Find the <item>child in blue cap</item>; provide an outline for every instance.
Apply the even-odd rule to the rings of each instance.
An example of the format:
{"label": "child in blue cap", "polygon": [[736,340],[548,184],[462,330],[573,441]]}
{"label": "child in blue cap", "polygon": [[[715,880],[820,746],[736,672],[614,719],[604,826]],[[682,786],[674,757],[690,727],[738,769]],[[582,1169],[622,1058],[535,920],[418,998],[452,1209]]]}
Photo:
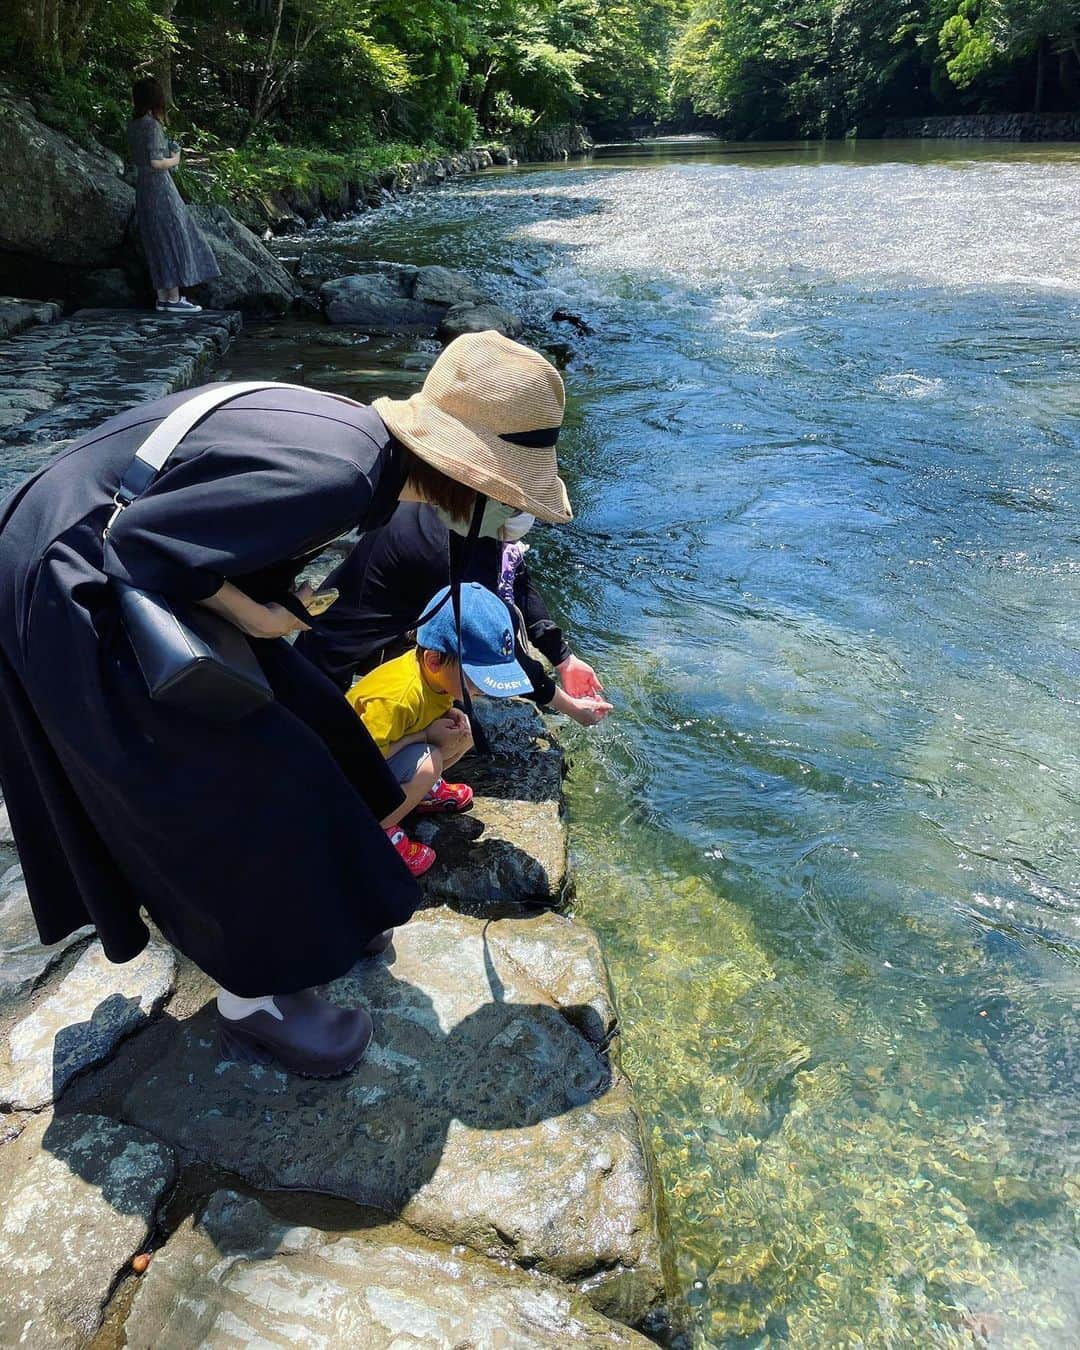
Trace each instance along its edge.
{"label": "child in blue cap", "polygon": [[415,648],[372,671],[352,686],[346,697],[378,745],[405,794],[405,803],[382,822],[392,843],[414,877],[426,872],[436,859],[434,849],[408,838],[399,823],[411,811],[430,813],[466,811],[472,803],[473,791],[465,784],[447,782],[443,775],[473,746],[469,718],[453,704],[463,696],[463,680],[471,692],[502,698],[529,693],[533,685],[516,659],[511,616],[503,600],[476,582],[462,584],[460,597],[461,649],[459,660],[455,618],[447,587],[438,592],[424,609],[432,615],[417,631]]}

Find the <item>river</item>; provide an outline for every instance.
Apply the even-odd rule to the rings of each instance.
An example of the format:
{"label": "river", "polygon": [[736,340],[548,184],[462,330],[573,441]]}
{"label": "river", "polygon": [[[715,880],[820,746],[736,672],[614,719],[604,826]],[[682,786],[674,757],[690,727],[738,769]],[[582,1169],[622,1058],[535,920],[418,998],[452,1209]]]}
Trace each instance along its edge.
{"label": "river", "polygon": [[[1078,1022],[1080,1018],[1080,656],[1080,148],[936,142],[743,148],[689,143],[476,177],[332,229],[321,242],[361,255],[471,269],[536,320],[564,306],[593,326],[567,371],[570,415],[560,450],[577,516],[570,528],[534,532],[548,591],[579,653],[596,664],[617,711],[594,733],[571,728],[570,808],[581,914],[601,932],[620,998],[623,1057],[636,1082],[659,1160],[700,1346],[1074,1346],[1080,1339]],[[366,356],[279,339],[272,373],[367,393],[382,377]]]}

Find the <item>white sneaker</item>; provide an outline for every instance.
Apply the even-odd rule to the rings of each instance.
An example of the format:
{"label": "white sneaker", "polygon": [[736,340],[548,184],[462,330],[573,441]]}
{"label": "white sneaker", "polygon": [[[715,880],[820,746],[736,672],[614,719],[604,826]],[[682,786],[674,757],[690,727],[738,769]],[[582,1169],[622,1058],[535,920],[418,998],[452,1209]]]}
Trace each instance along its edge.
{"label": "white sneaker", "polygon": [[202,312],[202,307],[182,297],[175,301],[158,301],[155,308],[158,312],[182,314],[193,314]]}

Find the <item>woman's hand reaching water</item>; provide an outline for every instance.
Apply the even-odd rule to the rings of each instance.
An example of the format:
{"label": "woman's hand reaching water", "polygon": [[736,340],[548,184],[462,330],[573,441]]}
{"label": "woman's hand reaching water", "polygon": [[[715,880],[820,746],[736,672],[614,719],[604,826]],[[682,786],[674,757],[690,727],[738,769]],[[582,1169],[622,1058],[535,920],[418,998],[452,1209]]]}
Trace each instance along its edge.
{"label": "woman's hand reaching water", "polygon": [[603,686],[592,667],[571,653],[555,668],[560,678],[561,683],[567,695],[578,700],[596,697],[603,692]]}
{"label": "woman's hand reaching water", "polygon": [[570,717],[581,725],[588,727],[597,725],[613,709],[613,705],[600,698],[591,696],[583,697],[572,697],[563,689],[558,687],[549,705],[550,710],[564,714]]}

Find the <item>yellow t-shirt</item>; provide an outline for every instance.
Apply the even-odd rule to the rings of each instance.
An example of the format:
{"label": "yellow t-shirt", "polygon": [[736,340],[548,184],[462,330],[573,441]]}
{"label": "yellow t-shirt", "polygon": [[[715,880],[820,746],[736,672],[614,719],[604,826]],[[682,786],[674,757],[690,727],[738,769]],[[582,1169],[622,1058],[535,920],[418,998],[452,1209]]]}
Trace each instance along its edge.
{"label": "yellow t-shirt", "polygon": [[368,673],[353,685],[346,696],[385,756],[390,745],[403,737],[423,730],[448,712],[453,704],[452,696],[431,689],[423,679],[417,655],[414,649]]}

